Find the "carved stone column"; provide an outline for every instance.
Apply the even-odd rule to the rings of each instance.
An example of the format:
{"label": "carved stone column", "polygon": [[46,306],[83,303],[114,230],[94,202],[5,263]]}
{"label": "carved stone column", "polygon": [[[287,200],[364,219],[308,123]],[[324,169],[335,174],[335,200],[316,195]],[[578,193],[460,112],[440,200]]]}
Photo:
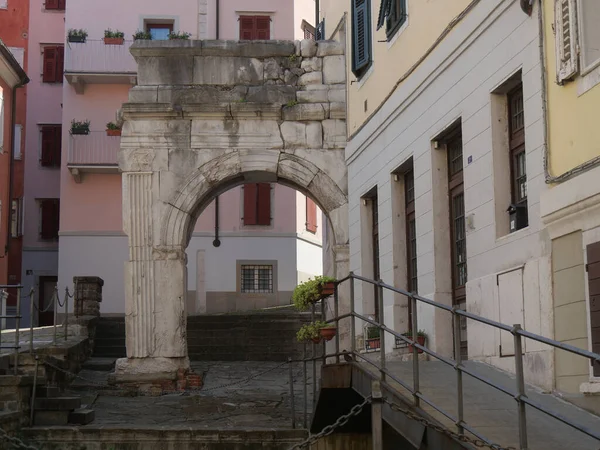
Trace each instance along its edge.
{"label": "carved stone column", "polygon": [[119,359],[116,364],[115,377],[117,382],[133,382],[171,379],[175,379],[179,369],[189,369],[187,354],[185,300],[184,294],[186,265],[185,252],[181,249],[162,249],[154,245],[158,226],[154,222],[154,210],[158,200],[153,197],[155,178],[159,175],[151,172],[132,172],[123,174],[123,194],[124,228],[129,238],[129,259],[125,266],[125,313],[127,358]]}

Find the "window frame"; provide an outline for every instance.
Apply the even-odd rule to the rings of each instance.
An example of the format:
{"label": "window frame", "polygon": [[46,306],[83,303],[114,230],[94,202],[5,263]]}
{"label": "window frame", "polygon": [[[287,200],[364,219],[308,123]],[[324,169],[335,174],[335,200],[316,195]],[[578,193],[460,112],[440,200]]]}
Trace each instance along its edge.
{"label": "window frame", "polygon": [[[44,124],[39,127],[39,140],[40,144],[39,149],[39,163],[40,167],[51,169],[61,168],[62,144],[62,124]],[[44,131],[45,129],[54,136],[53,147],[51,151],[50,162],[49,164],[45,164],[44,151],[45,146]]]}
{"label": "window frame", "polygon": [[[245,14],[238,14],[238,21],[239,24],[238,29],[238,40],[271,40],[273,37],[273,19],[272,15],[268,14],[255,14],[247,13]],[[258,37],[259,30],[257,26],[259,18],[261,20],[268,20],[269,25],[268,30],[268,37],[265,39]],[[244,39],[242,36],[243,30],[242,28],[243,20],[252,20],[253,26],[251,32],[252,35],[250,39]]]}
{"label": "window frame", "polygon": [[[44,241],[58,241],[59,236],[60,222],[60,198],[44,198],[42,199],[37,199],[39,206],[39,240]],[[45,205],[52,205],[53,208],[55,208],[55,216],[53,219],[52,228],[47,235],[44,231],[44,211]]]}
{"label": "window frame", "polygon": [[[44,5],[44,10],[47,11],[62,11],[66,10],[66,0],[45,0]],[[57,6],[52,6],[52,5],[56,5]]]}
{"label": "window frame", "polygon": [[[275,294],[275,268],[273,264],[257,262],[253,263],[249,262],[244,262],[240,264],[239,277],[240,294],[254,295]],[[251,289],[247,287],[245,282],[250,278],[244,276],[247,270],[253,270],[253,286]],[[267,287],[261,287],[261,272],[259,271],[267,269]],[[264,277],[262,281],[265,281]]]}
{"label": "window frame", "polygon": [[[169,30],[169,34],[174,32],[174,25],[175,27],[174,21],[169,19],[161,20],[157,20],[155,21],[151,19],[146,19],[144,22],[144,30],[152,36],[151,30],[152,29],[165,29]],[[152,40],[167,40],[169,39],[155,39],[152,37]]]}
{"label": "window frame", "polygon": [[[273,225],[273,197],[272,199],[273,188],[270,183],[246,183],[241,187],[242,197],[242,214],[241,218],[243,227],[269,227]],[[248,209],[254,209],[253,213],[248,220]],[[251,199],[248,195],[252,195]],[[268,213],[268,221],[267,218],[267,211]]]}
{"label": "window frame", "polygon": [[[60,44],[56,44],[54,45],[44,45],[42,48],[42,75],[41,73],[42,83],[55,84],[63,84],[64,72],[64,45]],[[50,50],[56,51],[53,63],[53,76],[48,78],[46,76],[46,71],[47,59],[50,59],[46,52]]]}
{"label": "window frame", "polygon": [[[522,226],[516,229],[519,230],[528,227],[528,215],[527,178],[526,152],[525,141],[525,126],[524,95],[522,81],[506,94],[507,102],[508,125],[509,139],[510,176],[511,194],[511,203],[519,207],[524,207],[526,212],[527,220]],[[514,120],[515,113],[513,100],[521,98],[521,109],[516,114],[522,115],[522,125],[519,129],[514,129]],[[522,198],[520,194],[520,186],[522,177],[525,186],[524,190],[525,194]],[[524,172],[520,174],[519,167],[519,163],[522,156]]]}
{"label": "window frame", "polygon": [[[390,15],[386,17],[386,37],[389,42],[394,36],[402,27],[406,23],[408,15],[407,14],[407,0],[391,0],[392,4],[390,11]],[[400,5],[402,12],[402,14],[394,18],[395,22],[391,24],[391,15],[396,9]]]}
{"label": "window frame", "polygon": [[584,76],[588,74],[592,71],[600,66],[600,56],[594,61],[586,66],[585,59],[585,50],[586,46],[584,45],[585,41],[584,36],[585,22],[580,18],[584,16],[583,0],[577,0],[576,5],[577,5],[576,18],[576,22],[578,38],[578,46],[580,49],[579,55],[580,59],[579,63],[581,70],[581,75]]}
{"label": "window frame", "polygon": [[[352,8],[351,12],[352,22],[352,65],[351,69],[358,80],[365,76],[372,65],[372,45],[373,27],[371,15],[371,0],[352,0]],[[358,8],[356,4],[357,1],[363,1],[366,6],[365,7],[366,16],[365,23],[366,27],[364,39],[365,47],[365,52],[368,54],[364,62],[360,61],[357,61],[357,51],[358,37],[356,36],[357,30],[356,25],[358,20],[356,15]]]}

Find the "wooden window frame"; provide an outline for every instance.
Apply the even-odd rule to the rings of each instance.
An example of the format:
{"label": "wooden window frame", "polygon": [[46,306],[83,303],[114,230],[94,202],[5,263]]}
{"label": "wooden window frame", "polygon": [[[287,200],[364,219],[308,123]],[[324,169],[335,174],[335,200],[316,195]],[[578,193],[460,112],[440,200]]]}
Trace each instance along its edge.
{"label": "wooden window frame", "polygon": [[40,140],[41,144],[40,151],[40,166],[47,168],[60,168],[61,164],[62,138],[62,125],[43,125],[40,130]]}
{"label": "wooden window frame", "polygon": [[[155,22],[151,20],[147,20],[144,24],[144,28],[146,32],[151,34],[151,29],[165,29],[169,30],[170,33],[173,33],[174,29],[174,23],[173,21],[167,22]],[[159,40],[163,40],[161,39],[156,39]]]}
{"label": "wooden window frame", "polygon": [[64,11],[66,8],[66,0],[45,0],[44,7],[45,10],[50,11]]}
{"label": "wooden window frame", "polygon": [[[352,0],[352,71],[359,80],[368,71],[372,64],[372,34],[371,11],[371,0]],[[358,49],[361,39],[364,45],[364,54],[360,58]],[[359,21],[364,26],[363,37],[359,36]]]}
{"label": "wooden window frame", "polygon": [[[64,45],[49,45],[43,47],[42,54],[42,83],[63,83],[64,67]],[[50,57],[50,52],[55,52],[53,58]]]}
{"label": "wooden window frame", "polygon": [[[510,172],[511,182],[511,202],[518,207],[524,207],[526,212],[528,211],[527,188],[527,180],[526,157],[525,148],[524,99],[522,83],[520,83],[507,93],[507,107],[508,117],[509,139]],[[515,114],[521,115],[522,124],[517,128],[515,128]],[[519,161],[522,156],[524,160],[523,166],[524,170],[523,174],[519,174]],[[514,108],[514,102],[520,99],[520,110],[516,112]],[[522,198],[520,192],[520,187],[522,181],[525,186],[524,190],[525,194]],[[517,228],[521,229],[528,226],[528,219]]]}
{"label": "wooden window frame", "polygon": [[[41,240],[46,241],[54,241],[58,240],[58,236],[60,219],[60,199],[39,199],[40,221],[40,230],[39,235]],[[52,219],[47,219],[51,222],[49,224],[45,219],[45,214],[49,214],[54,213]],[[47,208],[52,208],[52,210],[46,213],[43,211]],[[51,229],[47,229],[48,226]]]}
{"label": "wooden window frame", "polygon": [[270,183],[249,183],[242,186],[243,198],[243,226],[270,226],[272,223],[272,211],[271,190],[272,188]]}
{"label": "wooden window frame", "polygon": [[305,230],[313,234],[316,234],[318,228],[317,223],[318,209],[316,204],[313,200],[306,196],[306,203],[305,205],[306,209],[306,217]]}
{"label": "wooden window frame", "polygon": [[[272,17],[269,15],[241,15],[238,17],[239,27],[239,40],[271,40]],[[244,22],[251,22],[252,26],[249,31],[244,26]],[[259,27],[259,20],[268,23],[268,27]],[[250,33],[250,37],[244,37],[244,33],[248,32]],[[260,33],[266,33],[266,35],[260,36]]]}
{"label": "wooden window frame", "polygon": [[[407,20],[407,8],[406,4],[407,0],[390,0],[391,2],[390,14],[386,18],[386,36],[389,41],[396,33],[397,33]],[[400,10],[400,13],[397,11]]]}

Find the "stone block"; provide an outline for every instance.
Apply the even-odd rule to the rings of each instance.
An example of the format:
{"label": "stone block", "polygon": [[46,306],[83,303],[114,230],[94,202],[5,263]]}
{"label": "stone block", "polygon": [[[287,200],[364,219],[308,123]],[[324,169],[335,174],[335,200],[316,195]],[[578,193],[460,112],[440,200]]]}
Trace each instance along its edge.
{"label": "stone block", "polygon": [[328,102],[328,91],[325,89],[318,90],[313,90],[299,91],[296,93],[297,101],[300,103],[323,103]]}
{"label": "stone block", "polygon": [[38,386],[36,389],[36,396],[42,398],[49,398],[58,397],[60,394],[60,389],[56,386]]}
{"label": "stone block", "polygon": [[344,89],[333,88],[328,90],[328,101],[334,103],[339,103],[346,102],[346,90]]}
{"label": "stone block", "polygon": [[322,83],[322,72],[320,71],[314,71],[316,72],[311,72],[301,75],[298,81],[298,84],[302,86],[311,85],[321,85]]}
{"label": "stone block", "polygon": [[167,103],[183,105],[188,104],[217,104],[241,101],[246,98],[248,90],[248,86],[242,86],[238,85],[230,88],[225,88],[218,86],[159,86],[157,95],[159,103]]}
{"label": "stone block", "polygon": [[[201,57],[194,57],[194,67],[193,84],[208,85],[237,85],[262,84],[264,72],[262,61],[256,58],[238,57],[225,57],[203,56]],[[178,83],[181,84],[192,84],[190,83]],[[167,84],[175,84],[173,83],[164,83]]]}
{"label": "stone block", "polygon": [[316,56],[322,57],[329,56],[340,55],[344,55],[344,47],[343,43],[337,41],[331,40],[325,40],[317,42],[317,49]]}
{"label": "stone block", "polygon": [[82,425],[86,425],[92,422],[95,418],[95,414],[94,410],[81,408],[74,411],[69,414],[68,419],[68,423],[73,424]]}
{"label": "stone block", "polygon": [[71,411],[35,411],[34,416],[34,426],[64,426],[68,424],[69,416]]}
{"label": "stone block", "polygon": [[330,119],[322,121],[323,131],[323,146],[326,148],[345,148],[346,142],[346,124],[345,120],[335,119]]}
{"label": "stone block", "polygon": [[321,122],[312,122],[307,124],[306,132],[306,136],[307,146],[310,148],[318,148],[322,146],[323,142],[323,130]]}
{"label": "stone block", "polygon": [[323,83],[328,84],[332,84],[341,83],[345,82],[346,78],[345,65],[345,59],[343,55],[337,55],[333,56],[327,56],[323,58]]}
{"label": "stone block", "polygon": [[138,58],[138,86],[159,85],[193,84],[194,60],[192,56],[173,55],[175,56],[153,56]]}
{"label": "stone block", "polygon": [[129,90],[129,94],[128,101],[131,103],[156,103],[158,96],[158,86],[134,86]]}
{"label": "stone block", "polygon": [[329,118],[332,119],[346,119],[346,103],[339,103],[335,102],[337,103],[330,103],[329,106]]}
{"label": "stone block", "polygon": [[281,78],[283,73],[282,68],[278,61],[273,58],[270,58],[263,61],[263,80],[277,80]]}
{"label": "stone block", "polygon": [[263,86],[253,86],[248,89],[247,100],[249,102],[277,104],[284,105],[292,101],[296,100],[296,90],[293,86],[273,85],[267,85]]}
{"label": "stone block", "polygon": [[42,411],[72,411],[81,407],[81,397],[52,397],[50,398],[35,398],[34,409]]}
{"label": "stone block", "polygon": [[304,58],[301,63],[301,69],[302,69],[306,72],[321,71],[322,69],[323,64],[323,59],[321,58],[314,57],[312,58]]}
{"label": "stone block", "polygon": [[191,136],[191,147],[200,149],[205,148],[224,148],[228,149],[235,148],[282,148],[283,144],[278,124],[276,120],[267,120],[251,119],[237,120],[234,119],[230,120],[193,120]]}
{"label": "stone block", "polygon": [[308,39],[306,39],[301,41],[300,45],[301,55],[303,58],[310,57],[314,57],[317,53],[317,44],[314,40]]}
{"label": "stone block", "polygon": [[286,57],[295,53],[295,45],[294,41],[273,40],[259,41],[240,41],[208,40],[202,42],[201,54],[204,56],[224,56],[247,57],[257,58],[280,57]]}
{"label": "stone block", "polygon": [[287,68],[284,72],[283,79],[284,83],[289,86],[293,86],[297,85],[298,80],[299,76],[295,74],[295,73],[288,69]]}
{"label": "stone block", "polygon": [[287,122],[283,122],[280,127],[282,136],[284,141],[284,148],[306,147],[306,124],[299,122],[293,122],[289,121]]}
{"label": "stone block", "polygon": [[329,112],[329,104],[323,103],[301,103],[296,105],[283,108],[283,119],[293,121],[316,121],[328,118]]}

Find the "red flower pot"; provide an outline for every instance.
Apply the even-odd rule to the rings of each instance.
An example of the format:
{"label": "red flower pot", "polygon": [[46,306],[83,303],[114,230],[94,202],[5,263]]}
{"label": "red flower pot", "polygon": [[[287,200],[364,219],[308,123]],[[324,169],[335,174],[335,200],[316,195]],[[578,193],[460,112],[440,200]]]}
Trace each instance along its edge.
{"label": "red flower pot", "polygon": [[334,327],[330,327],[328,328],[322,328],[318,331],[320,331],[320,336],[327,341],[331,340],[336,334],[338,330]]}
{"label": "red flower pot", "polygon": [[320,343],[321,341],[321,337],[319,336],[320,337],[316,337],[312,338],[312,341],[316,344]]}
{"label": "red flower pot", "polygon": [[106,132],[107,136],[121,136],[121,130],[119,129],[107,129]]}
{"label": "red flower pot", "polygon": [[105,37],[104,40],[105,45],[123,45],[124,41],[124,38],[111,38]]}
{"label": "red flower pot", "polygon": [[335,290],[335,282],[325,282],[319,286],[319,290],[320,296],[322,299],[330,296],[334,294]]}
{"label": "red flower pot", "polygon": [[369,350],[380,349],[380,338],[369,338],[371,339],[366,339],[366,350]]}
{"label": "red flower pot", "polygon": [[[425,344],[425,336],[417,336],[417,343],[422,346],[426,345]],[[408,347],[409,352],[413,352],[413,346],[409,344]],[[423,353],[423,350],[419,349],[417,349],[418,353]]]}

